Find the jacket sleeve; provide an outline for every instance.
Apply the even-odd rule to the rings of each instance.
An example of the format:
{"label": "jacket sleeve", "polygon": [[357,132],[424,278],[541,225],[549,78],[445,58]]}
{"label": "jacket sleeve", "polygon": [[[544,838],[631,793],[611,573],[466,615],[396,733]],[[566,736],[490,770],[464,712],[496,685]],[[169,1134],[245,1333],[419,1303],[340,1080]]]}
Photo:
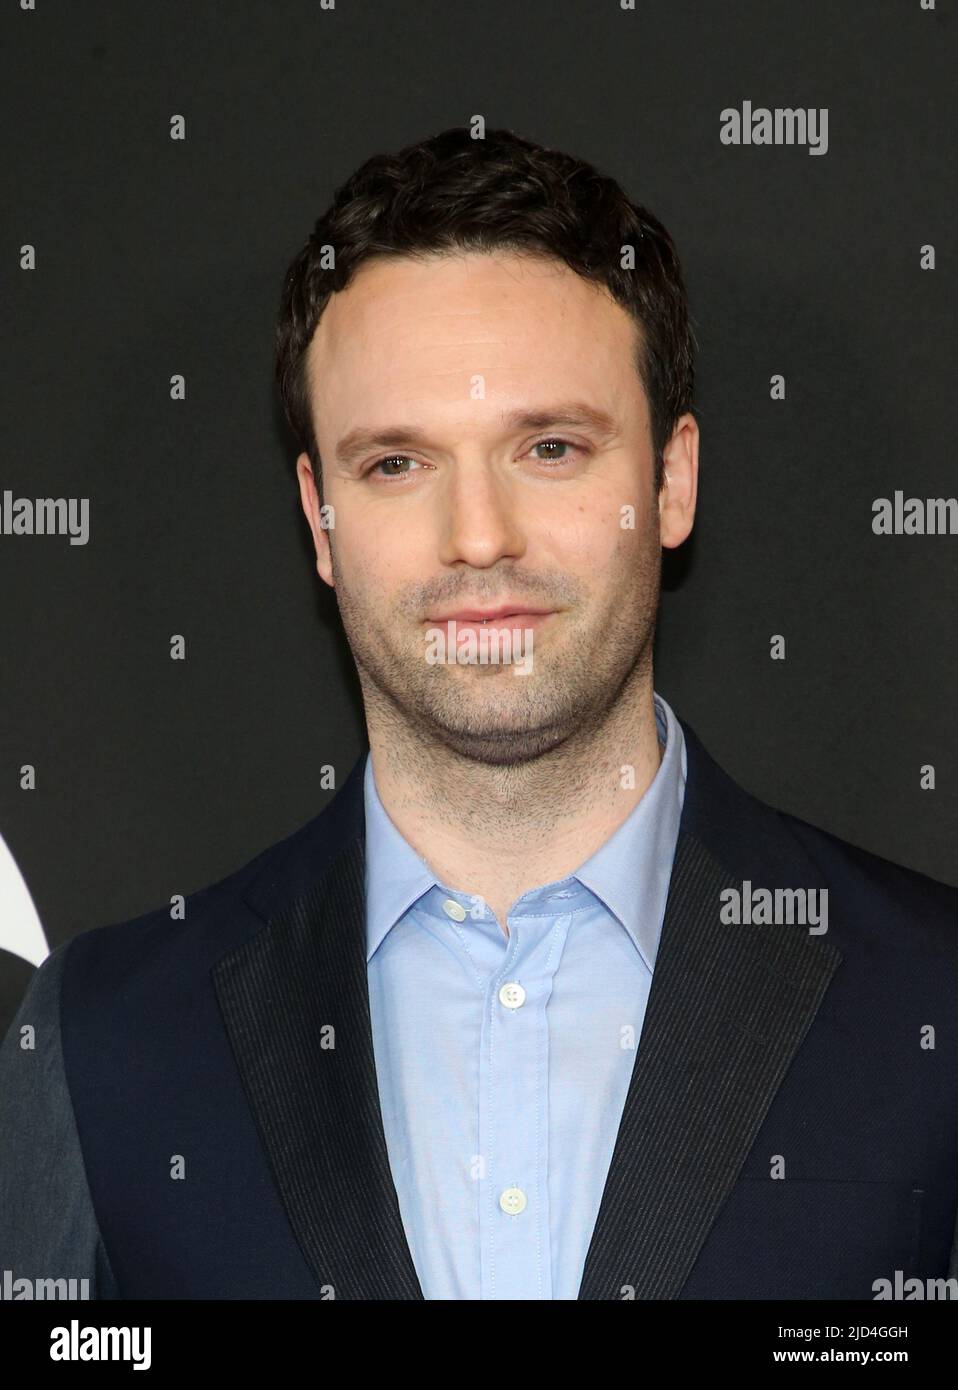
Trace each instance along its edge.
{"label": "jacket sleeve", "polygon": [[[89,1280],[87,1287],[78,1282],[73,1297],[120,1298],[100,1234],[88,1184],[64,1066],[60,1025],[60,997],[64,965],[71,941],[59,945],[36,970],[0,1048],[0,1280]],[[1,1296],[12,1295],[0,1285]]]}

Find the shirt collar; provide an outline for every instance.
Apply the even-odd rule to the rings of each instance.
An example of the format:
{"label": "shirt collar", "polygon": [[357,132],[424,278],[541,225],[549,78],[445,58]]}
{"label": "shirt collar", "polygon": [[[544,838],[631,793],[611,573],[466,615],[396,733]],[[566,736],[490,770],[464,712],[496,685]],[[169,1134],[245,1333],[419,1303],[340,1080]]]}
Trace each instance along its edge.
{"label": "shirt collar", "polygon": [[[555,889],[581,886],[597,896],[626,929],[651,971],[656,956],[681,815],[687,772],[687,756],[682,728],[670,706],[657,694],[653,694],[657,731],[663,755],[652,783],[624,822],[576,871],[565,879],[524,894],[520,904],[534,894],[538,898],[551,898]],[[363,780],[366,834],[366,958],[368,962],[388,932],[415,902],[437,887],[442,898],[451,898],[469,908],[469,896],[444,885],[396,827],[383,806],[375,784],[371,755],[367,753]]]}

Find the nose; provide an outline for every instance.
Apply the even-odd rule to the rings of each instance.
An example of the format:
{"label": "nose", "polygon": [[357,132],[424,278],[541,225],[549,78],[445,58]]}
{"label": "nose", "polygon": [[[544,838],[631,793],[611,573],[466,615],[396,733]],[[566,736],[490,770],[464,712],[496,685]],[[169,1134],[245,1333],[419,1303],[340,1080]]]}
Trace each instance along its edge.
{"label": "nose", "polygon": [[489,461],[478,455],[460,457],[446,475],[439,499],[441,509],[439,559],[445,566],[462,562],[478,569],[492,567],[502,558],[519,559],[526,553],[527,540],[514,484],[495,469]]}

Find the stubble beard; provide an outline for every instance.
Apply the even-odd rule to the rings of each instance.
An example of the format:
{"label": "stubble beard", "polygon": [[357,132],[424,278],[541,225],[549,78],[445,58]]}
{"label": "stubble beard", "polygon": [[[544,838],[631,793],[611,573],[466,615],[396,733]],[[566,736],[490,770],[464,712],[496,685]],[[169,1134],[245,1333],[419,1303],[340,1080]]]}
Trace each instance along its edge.
{"label": "stubble beard", "polygon": [[405,763],[428,757],[429,749],[446,749],[466,761],[501,768],[526,764],[564,747],[569,756],[580,744],[594,741],[627,694],[636,696],[650,680],[662,558],[656,531],[653,544],[643,547],[628,558],[635,573],[627,592],[614,595],[609,610],[585,623],[570,610],[557,615],[546,625],[558,629],[533,642],[534,667],[529,675],[517,675],[513,664],[452,666],[427,663],[423,628],[400,614],[383,622],[383,610],[357,596],[344,580],[331,545],[331,559],[340,614],[360,680],[371,738],[374,730]]}

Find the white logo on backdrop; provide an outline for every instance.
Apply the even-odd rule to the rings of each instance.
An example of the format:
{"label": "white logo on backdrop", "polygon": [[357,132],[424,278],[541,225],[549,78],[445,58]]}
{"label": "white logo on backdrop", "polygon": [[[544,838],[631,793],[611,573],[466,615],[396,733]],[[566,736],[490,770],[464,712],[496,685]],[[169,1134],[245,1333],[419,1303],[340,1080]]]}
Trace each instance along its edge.
{"label": "white logo on backdrop", "polygon": [[38,967],[49,954],[49,946],[41,923],[27,886],[8,846],[0,834],[0,947]]}

